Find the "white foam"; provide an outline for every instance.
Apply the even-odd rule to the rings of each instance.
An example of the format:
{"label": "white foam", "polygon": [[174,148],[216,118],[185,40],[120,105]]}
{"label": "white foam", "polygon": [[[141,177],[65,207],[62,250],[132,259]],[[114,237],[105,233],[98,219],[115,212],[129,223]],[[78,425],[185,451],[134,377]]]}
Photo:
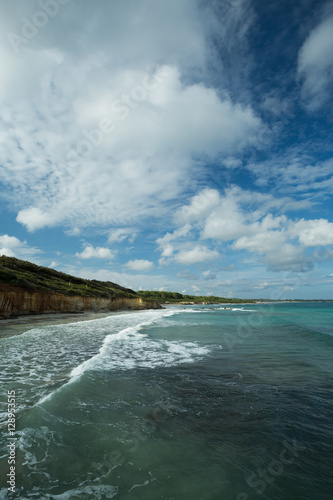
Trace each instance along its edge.
{"label": "white foam", "polygon": [[[181,363],[192,362],[199,357],[208,353],[208,349],[195,344],[190,346],[185,343],[149,339],[146,334],[142,332],[142,328],[162,319],[183,312],[178,309],[147,311],[136,313],[112,316],[96,321],[96,326],[94,330],[94,337],[98,326],[103,326],[102,332],[113,332],[106,335],[98,352],[75,367],[71,369],[68,381],[57,389],[39,399],[37,405],[44,403],[69,384],[78,380],[87,370],[106,370],[119,369],[128,370],[136,368],[153,368],[157,366],[170,366]],[[76,331],[78,324],[68,326]],[[80,331],[87,328],[83,322]],[[89,330],[90,335],[92,338],[91,329]]]}
{"label": "white foam", "polygon": [[232,308],[233,311],[237,311],[252,312],[257,312],[257,310],[247,309],[246,310],[243,306],[243,308]]}
{"label": "white foam", "polygon": [[136,327],[130,327],[115,335],[109,335],[105,340],[98,354],[72,370],[71,374],[71,381],[77,380],[84,372],[91,370],[110,370],[115,369],[128,370],[136,368],[153,368],[161,366],[172,366],[184,363],[190,363],[209,353],[209,349],[195,342],[183,342],[163,340],[154,340],[149,338],[144,334],[139,331],[147,322]]}
{"label": "white foam", "polygon": [[113,486],[107,485],[99,485],[97,486],[87,486],[75,489],[68,490],[67,492],[60,494],[46,494],[45,498],[56,500],[73,500],[79,498],[92,498],[96,500],[112,499],[114,497],[118,494],[118,488]]}

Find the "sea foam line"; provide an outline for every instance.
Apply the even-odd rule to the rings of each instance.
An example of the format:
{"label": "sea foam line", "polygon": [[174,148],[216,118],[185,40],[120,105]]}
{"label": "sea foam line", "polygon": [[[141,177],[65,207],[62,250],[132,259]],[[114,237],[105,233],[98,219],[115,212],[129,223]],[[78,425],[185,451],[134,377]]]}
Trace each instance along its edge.
{"label": "sea foam line", "polygon": [[[144,338],[144,335],[138,333],[140,329],[153,323],[161,318],[171,316],[175,314],[179,314],[181,311],[173,309],[169,310],[158,311],[160,313],[147,320],[142,322],[135,326],[131,326],[124,329],[117,333],[108,334],[104,339],[101,347],[96,355],[80,364],[71,371],[69,380],[64,384],[50,393],[42,397],[34,406],[40,405],[51,398],[65,387],[75,382],[88,370],[95,365],[96,360],[102,357],[106,349],[106,346],[116,339],[124,338],[137,334]],[[148,315],[152,311],[147,311]],[[124,314],[124,318],[129,316]],[[157,314],[157,310],[153,312]],[[106,318],[100,319],[105,320]]]}

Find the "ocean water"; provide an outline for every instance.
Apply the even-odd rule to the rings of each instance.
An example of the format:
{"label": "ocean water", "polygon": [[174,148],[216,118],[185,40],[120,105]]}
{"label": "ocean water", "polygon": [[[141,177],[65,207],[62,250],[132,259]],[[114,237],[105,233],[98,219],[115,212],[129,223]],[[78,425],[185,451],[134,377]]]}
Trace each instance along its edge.
{"label": "ocean water", "polygon": [[[171,307],[163,310],[122,313],[82,322],[31,326],[0,324],[0,498],[72,500],[78,499],[155,500],[238,500],[261,499],[284,500],[331,500],[333,495],[333,304],[329,303],[279,304],[233,306],[227,309],[222,306]],[[8,391],[15,391],[16,417],[14,436],[8,436]],[[15,494],[8,491],[9,456],[15,461]],[[7,443],[15,443],[11,450]]]}

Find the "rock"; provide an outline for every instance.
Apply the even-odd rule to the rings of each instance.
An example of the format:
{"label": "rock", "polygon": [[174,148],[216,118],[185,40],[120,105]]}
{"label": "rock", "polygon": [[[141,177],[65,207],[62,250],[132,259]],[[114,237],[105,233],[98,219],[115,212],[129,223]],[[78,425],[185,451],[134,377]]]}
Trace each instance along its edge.
{"label": "rock", "polygon": [[12,285],[2,285],[0,291],[0,317],[3,319],[23,315],[50,313],[78,313],[87,311],[100,312],[127,310],[162,309],[162,305],[152,300],[146,300],[139,297],[135,298],[120,297],[106,298],[75,296],[69,296],[58,293],[54,293],[40,290],[36,291],[29,291],[24,288]]}

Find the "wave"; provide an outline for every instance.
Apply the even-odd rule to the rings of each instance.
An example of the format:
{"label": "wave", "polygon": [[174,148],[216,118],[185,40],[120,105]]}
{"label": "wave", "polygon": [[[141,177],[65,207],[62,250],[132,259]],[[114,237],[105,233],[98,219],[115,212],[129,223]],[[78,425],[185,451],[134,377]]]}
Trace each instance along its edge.
{"label": "wave", "polygon": [[72,370],[70,378],[75,379],[88,370],[103,370],[116,369],[125,370],[137,368],[154,368],[158,366],[173,366],[177,364],[192,362],[199,356],[206,355],[209,349],[195,342],[181,342],[165,340],[151,340],[146,333],[140,332],[144,327],[152,323],[152,321],[143,323],[135,327],[127,328],[117,334],[108,336],[104,341],[99,353]]}
{"label": "wave", "polygon": [[[87,371],[124,370],[132,370],[138,368],[148,368],[153,369],[157,367],[168,367],[186,363],[192,363],[205,356],[210,352],[209,348],[196,342],[183,342],[160,339],[152,339],[144,332],[144,328],[164,318],[183,312],[178,310],[165,310],[158,313],[152,314],[145,320],[133,326],[128,326],[116,333],[108,334],[104,339],[98,353],[83,362],[71,370],[68,381],[60,387],[40,399],[37,404],[38,406],[51,398],[65,387],[75,382]],[[126,320],[130,321],[134,317],[128,315]]]}
{"label": "wave", "polygon": [[258,312],[258,310],[250,309],[245,309],[244,307],[240,308],[228,306],[224,306],[222,307],[211,307],[197,311],[192,311],[195,312],[209,312],[217,310],[229,310],[236,311],[253,312]]}
{"label": "wave", "polygon": [[242,308],[232,308],[233,311],[237,311],[250,312],[258,312],[257,310],[249,309],[245,309],[244,307]]}

